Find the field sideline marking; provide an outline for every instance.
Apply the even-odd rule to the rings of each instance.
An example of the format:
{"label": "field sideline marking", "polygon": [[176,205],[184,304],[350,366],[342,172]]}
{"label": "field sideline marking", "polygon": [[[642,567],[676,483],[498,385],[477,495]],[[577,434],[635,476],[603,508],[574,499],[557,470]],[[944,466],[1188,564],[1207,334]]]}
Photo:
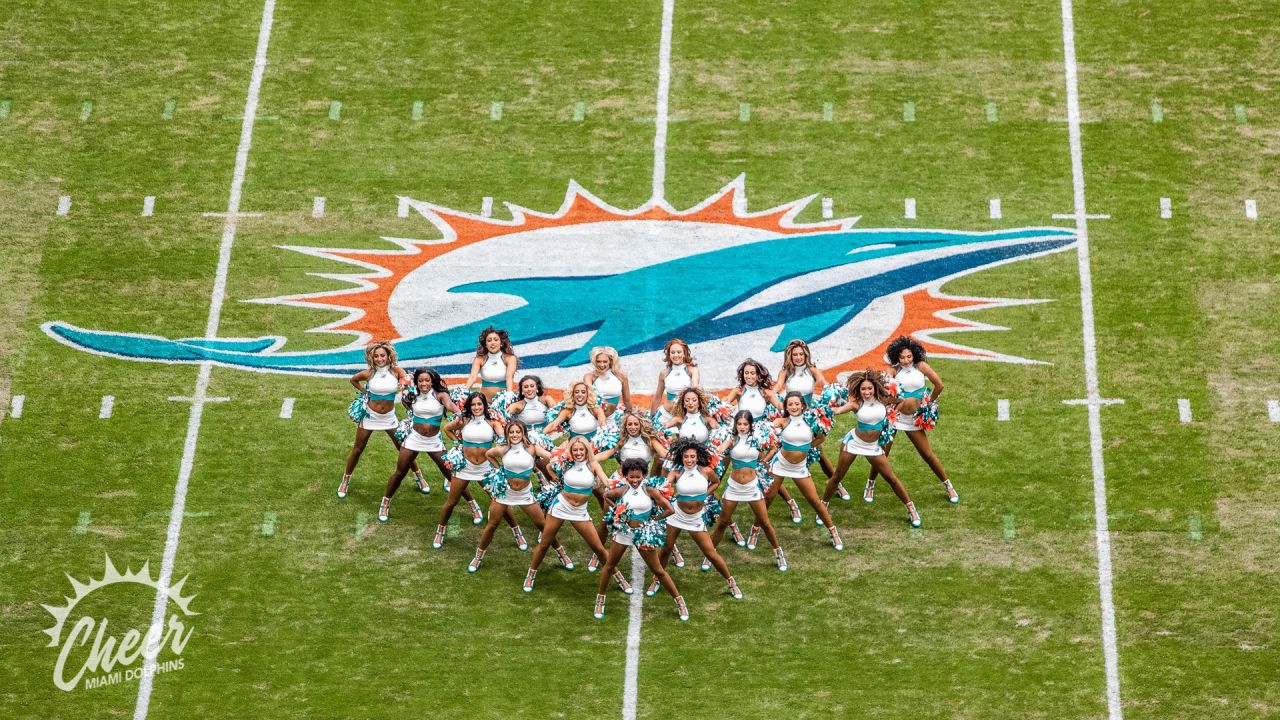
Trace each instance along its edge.
{"label": "field sideline marking", "polygon": [[9,417],[12,419],[17,419],[21,418],[25,402],[25,395],[20,394],[11,396]]}
{"label": "field sideline marking", "polygon": [[1163,219],[1172,219],[1172,208],[1171,199],[1166,197],[1162,197],[1159,202],[1160,206],[1160,217]]}
{"label": "field sideline marking", "polygon": [[989,218],[995,220],[1002,219],[1002,204],[1000,198],[991,198],[989,201]]}
{"label": "field sideline marking", "polygon": [[1246,199],[1244,202],[1244,206],[1246,218],[1252,221],[1256,221],[1258,217],[1256,201],[1253,199]]}
{"label": "field sideline marking", "polygon": [[[265,0],[253,68],[247,94],[241,131],[229,193],[205,333],[206,338],[216,337],[225,294],[233,241],[235,236],[253,131],[261,86],[267,62],[267,52],[272,26],[275,0]],[[168,601],[168,595],[183,519],[188,484],[194,465],[196,447],[212,368],[211,362],[201,362],[195,385],[170,517],[152,617],[152,626],[163,627]],[[148,645],[133,716],[135,720],[143,720],[147,717],[154,678],[159,637]]]}
{"label": "field sideline marking", "polygon": [[101,399],[101,403],[98,418],[101,419],[109,419],[112,417],[115,399],[115,397],[111,395],[104,395]]}
{"label": "field sideline marking", "polygon": [[906,198],[904,201],[904,219],[914,220],[917,218],[916,211],[916,202],[915,198]]}
{"label": "field sideline marking", "polygon": [[1009,421],[1009,399],[999,399],[997,402],[997,420],[1005,422]]}
{"label": "field sideline marking", "polygon": [[279,414],[279,418],[284,419],[292,419],[295,402],[295,398],[287,397],[283,401]]}
{"label": "field sideline marking", "polygon": [[1100,411],[1104,403],[1099,388],[1091,270],[1089,253],[1088,216],[1086,209],[1081,133],[1081,120],[1072,0],[1061,0],[1064,71],[1067,100],[1067,112],[1080,283],[1083,346],[1095,511],[1094,515],[1099,583],[1099,594],[1108,712],[1109,720],[1123,720],[1120,694],[1110,538],[1108,523],[1105,471]]}
{"label": "field sideline marking", "polygon": [[142,217],[150,217],[154,215],[155,197],[149,195],[144,197],[143,208],[141,214]]}
{"label": "field sideline marking", "polygon": [[325,215],[326,198],[322,196],[315,196],[313,199],[313,203],[311,216],[314,218],[320,218]]}
{"label": "field sideline marking", "polygon": [[1267,401],[1268,416],[1271,423],[1280,423],[1280,400],[1272,399]]}
{"label": "field sideline marking", "polygon": [[72,200],[71,196],[67,195],[59,196],[56,212],[56,216],[67,216],[71,208]]}

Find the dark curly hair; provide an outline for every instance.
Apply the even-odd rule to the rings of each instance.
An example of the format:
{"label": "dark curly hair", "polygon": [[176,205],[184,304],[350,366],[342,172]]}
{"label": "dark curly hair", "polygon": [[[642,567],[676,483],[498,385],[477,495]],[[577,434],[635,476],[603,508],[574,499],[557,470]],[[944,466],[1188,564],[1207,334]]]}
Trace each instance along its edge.
{"label": "dark curly hair", "polygon": [[[542,397],[545,393],[544,383],[539,376],[531,374],[526,374],[519,379],[516,384],[516,387],[518,391],[522,388],[523,383],[527,380],[533,380],[536,386],[536,397]],[[523,397],[522,391],[517,394],[521,397]]]}
{"label": "dark curly hair", "polygon": [[886,358],[889,364],[896,367],[900,366],[899,359],[902,350],[909,349],[913,356],[913,362],[918,363],[926,360],[926,351],[922,344],[913,337],[905,336],[900,335],[890,342],[886,350]]}
{"label": "dark curly hair", "polygon": [[427,374],[431,379],[431,384],[433,392],[448,392],[447,387],[441,376],[437,371],[430,367],[419,367],[413,373],[413,386],[415,393],[417,390],[419,379],[422,374]]}
{"label": "dark curly hair", "polygon": [[709,467],[711,463],[709,451],[703,444],[689,438],[679,438],[671,443],[668,455],[672,458],[678,467],[683,465],[683,455],[687,450],[692,449],[696,451],[697,455],[697,465],[704,467]]}
{"label": "dark curly hair", "polygon": [[736,372],[737,381],[740,388],[746,386],[744,375],[744,371],[747,366],[751,365],[755,367],[757,374],[757,387],[762,388],[771,388],[774,382],[768,370],[760,363],[752,358],[748,358],[739,365]]}
{"label": "dark curly hair", "polygon": [[648,463],[638,458],[629,458],[621,463],[619,470],[620,475],[625,478],[631,471],[639,471],[643,475],[648,475]]}
{"label": "dark curly hair", "polygon": [[885,376],[883,372],[868,368],[868,369],[851,373],[847,378],[846,383],[851,400],[861,402],[860,386],[865,382],[871,382],[874,388],[874,399],[883,404],[889,405],[895,402],[885,386]]}
{"label": "dark curly hair", "polygon": [[486,340],[489,335],[495,333],[499,336],[501,344],[500,352],[507,355],[516,356],[507,331],[493,326],[487,326],[479,335],[476,353],[477,356],[482,357],[487,356]]}

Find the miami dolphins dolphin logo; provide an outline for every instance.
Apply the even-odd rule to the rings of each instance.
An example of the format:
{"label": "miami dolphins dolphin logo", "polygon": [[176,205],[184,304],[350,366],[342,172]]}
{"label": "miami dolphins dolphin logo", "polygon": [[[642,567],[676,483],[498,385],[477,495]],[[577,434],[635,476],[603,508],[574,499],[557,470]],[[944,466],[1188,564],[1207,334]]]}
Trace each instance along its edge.
{"label": "miami dolphins dolphin logo", "polygon": [[[42,326],[53,339],[90,352],[141,361],[212,364],[255,371],[318,375],[345,374],[364,366],[363,346],[371,337],[394,338],[402,364],[431,364],[445,374],[466,374],[481,330],[491,325],[507,329],[521,356],[522,366],[553,382],[581,376],[591,346],[613,345],[633,372],[657,371],[661,348],[669,337],[679,337],[731,367],[748,355],[764,359],[794,338],[805,339],[828,366],[839,368],[873,355],[895,333],[995,328],[952,316],[949,312],[1040,301],[949,297],[938,288],[949,279],[998,265],[1061,251],[1075,244],[1073,231],[1045,226],[988,232],[855,228],[858,217],[804,224],[795,220],[813,196],[756,213],[747,212],[743,178],[739,177],[703,203],[682,212],[659,200],[628,211],[610,206],[572,182],[561,209],[548,214],[509,204],[510,220],[478,216],[403,197],[402,208],[416,210],[441,237],[434,239],[384,238],[390,249],[362,250],[289,246],[285,249],[362,268],[362,273],[312,273],[355,286],[322,292],[248,301],[345,310],[346,317],[312,331],[353,335],[343,347],[322,351],[290,352],[283,337],[169,339],[152,335],[85,330],[60,321]],[[1021,359],[945,343],[933,354],[1016,361]],[[708,385],[730,382],[730,367],[703,373]]]}

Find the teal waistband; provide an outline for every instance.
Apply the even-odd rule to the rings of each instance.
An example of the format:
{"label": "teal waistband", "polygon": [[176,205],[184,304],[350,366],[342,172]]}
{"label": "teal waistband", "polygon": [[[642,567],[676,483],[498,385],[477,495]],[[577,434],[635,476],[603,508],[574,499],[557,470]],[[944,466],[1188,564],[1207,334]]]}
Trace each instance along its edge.
{"label": "teal waistband", "polygon": [[666,392],[666,399],[669,401],[674,401],[679,397],[679,393]]}
{"label": "teal waistband", "polygon": [[860,431],[873,431],[880,432],[886,423],[885,421],[881,421],[880,423],[870,424],[859,421],[856,424],[856,429]]}
{"label": "teal waistband", "polygon": [[593,431],[589,433],[578,433],[571,430],[570,433],[570,439],[581,437],[585,438],[589,438],[593,436],[596,431]]}
{"label": "teal waistband", "polygon": [[562,491],[568,493],[584,495],[589,495],[593,493],[593,487],[579,488],[572,487],[566,484],[562,486]]}
{"label": "teal waistband", "polygon": [[411,415],[413,424],[420,424],[429,425],[437,427],[441,425],[443,419],[442,415],[431,417],[424,417],[415,415]]}
{"label": "teal waistband", "polygon": [[648,510],[640,513],[632,512],[628,512],[628,521],[646,521],[651,515],[653,510]]}
{"label": "teal waistband", "polygon": [[703,494],[683,495],[676,495],[675,499],[679,502],[704,502],[707,496],[704,492]]}
{"label": "teal waistband", "polygon": [[810,444],[797,445],[783,441],[781,444],[782,450],[795,451],[808,452],[811,447]]}
{"label": "teal waistband", "polygon": [[617,396],[601,396],[602,402],[616,404],[621,400],[621,395]]}
{"label": "teal waistband", "polygon": [[505,379],[502,380],[496,381],[482,380],[481,386],[487,388],[506,388],[506,383]]}
{"label": "teal waistband", "polygon": [[734,470],[748,468],[754,468],[758,467],[758,459],[755,460],[743,461],[732,459],[732,467]]}
{"label": "teal waistband", "polygon": [[484,448],[488,448],[492,447],[493,443],[492,441],[484,442],[476,442],[472,441],[462,440],[461,444],[463,447]]}
{"label": "teal waistband", "polygon": [[522,472],[513,472],[504,468],[504,472],[507,477],[519,479],[523,480],[531,477],[533,470],[532,468]]}
{"label": "teal waistband", "polygon": [[368,397],[369,400],[380,401],[387,401],[389,400],[394,401],[399,393],[393,392],[388,394],[380,394],[370,393]]}
{"label": "teal waistband", "polygon": [[923,399],[928,393],[926,386],[913,391],[906,391],[904,390],[900,392],[900,397],[906,398]]}

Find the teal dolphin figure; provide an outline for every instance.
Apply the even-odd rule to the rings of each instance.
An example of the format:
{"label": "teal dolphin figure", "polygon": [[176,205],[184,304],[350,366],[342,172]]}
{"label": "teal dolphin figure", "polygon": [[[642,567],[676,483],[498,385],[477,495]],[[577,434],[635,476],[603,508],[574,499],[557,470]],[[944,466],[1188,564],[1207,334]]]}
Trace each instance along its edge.
{"label": "teal dolphin figure", "polygon": [[[480,331],[490,325],[506,329],[516,345],[591,331],[589,341],[574,349],[521,358],[528,367],[571,366],[587,363],[590,346],[611,345],[624,355],[660,349],[674,335],[692,344],[782,325],[773,350],[780,350],[792,337],[814,342],[837,330],[876,299],[991,266],[1061,250],[1074,243],[1074,232],[1060,228],[1028,228],[978,233],[934,230],[845,230],[781,236],[659,262],[612,275],[516,278],[461,284],[447,290],[453,293],[481,292],[514,295],[525,301],[521,306],[439,332],[395,340],[401,363],[414,363],[473,351]],[[210,363],[256,371],[310,374],[340,374],[365,366],[363,348],[297,352],[280,351],[286,339],[272,336],[251,339],[165,338],[152,335],[85,330],[60,321],[41,326],[53,339],[87,351],[115,357],[174,363]],[[777,284],[809,275],[815,277],[809,292],[801,281],[795,294],[748,311],[736,312],[734,308]],[[861,263],[863,272],[843,273],[851,279],[834,283],[822,280],[822,273]],[[443,373],[465,373],[470,365],[436,364]],[[891,259],[878,270],[875,261]]]}

